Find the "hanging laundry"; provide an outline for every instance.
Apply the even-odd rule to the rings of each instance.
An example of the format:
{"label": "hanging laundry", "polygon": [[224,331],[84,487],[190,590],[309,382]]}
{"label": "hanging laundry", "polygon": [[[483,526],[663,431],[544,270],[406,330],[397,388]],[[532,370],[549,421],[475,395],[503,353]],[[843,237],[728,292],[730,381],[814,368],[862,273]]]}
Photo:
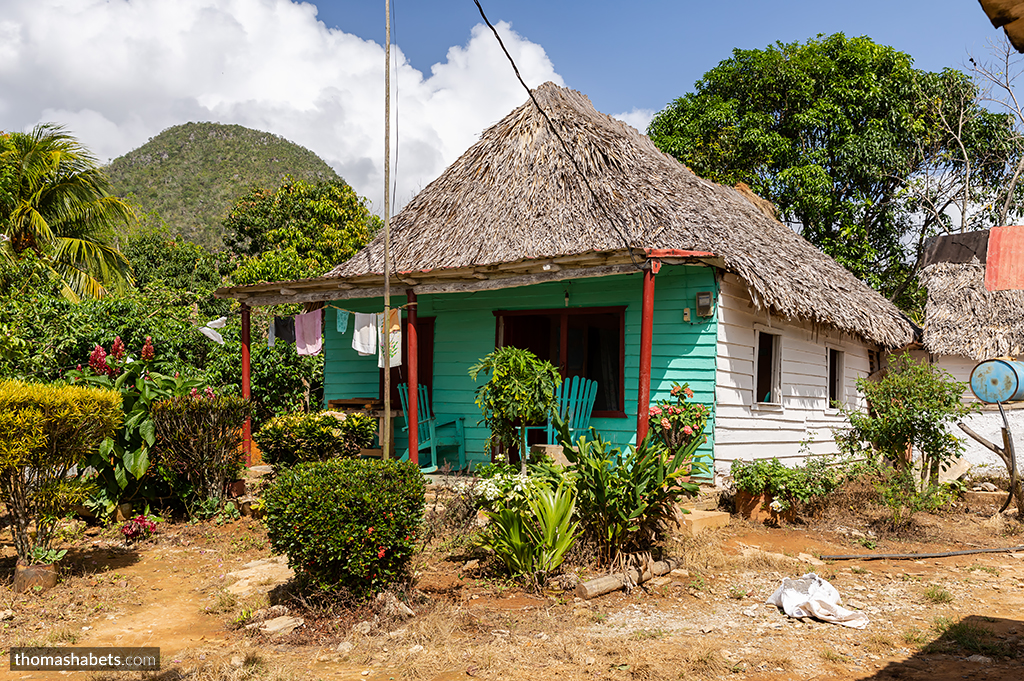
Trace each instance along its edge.
{"label": "hanging laundry", "polygon": [[225,341],[220,333],[210,328],[204,326],[199,328],[199,332],[211,340],[219,344],[223,345]]}
{"label": "hanging laundry", "polygon": [[339,334],[343,334],[347,331],[349,319],[349,312],[342,310],[336,310],[336,329]]}
{"label": "hanging laundry", "polygon": [[359,355],[367,356],[377,352],[377,340],[378,336],[377,325],[377,321],[378,315],[374,314],[353,313],[354,317],[354,329],[352,345]]}
{"label": "hanging laundry", "polygon": [[322,346],[322,310],[317,310],[298,315],[294,319],[294,328],[298,355],[316,355],[320,353]]}
{"label": "hanging laundry", "polygon": [[[378,341],[378,368],[384,368],[384,354],[385,348],[389,349],[389,367],[393,368],[401,365],[401,347],[402,343],[401,326],[401,309],[393,309],[389,311],[390,318],[386,328],[384,324],[384,313],[378,314],[378,330],[380,334]],[[387,333],[388,341],[385,341],[385,333]]]}
{"label": "hanging laundry", "polygon": [[272,319],[268,327],[268,340],[267,347],[272,349],[275,345],[276,340],[275,329],[275,324]]}
{"label": "hanging laundry", "polygon": [[214,320],[207,322],[205,326],[212,329],[221,329],[226,325],[227,321],[227,316],[222,316]]}
{"label": "hanging laundry", "polygon": [[273,322],[275,326],[275,337],[286,343],[294,343],[296,339],[295,332],[294,318],[290,317],[275,317]]}

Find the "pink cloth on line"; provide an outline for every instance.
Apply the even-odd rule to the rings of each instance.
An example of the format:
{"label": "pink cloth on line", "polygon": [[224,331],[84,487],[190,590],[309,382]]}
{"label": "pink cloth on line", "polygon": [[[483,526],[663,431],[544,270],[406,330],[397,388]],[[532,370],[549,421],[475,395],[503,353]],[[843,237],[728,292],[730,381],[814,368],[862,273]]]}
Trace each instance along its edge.
{"label": "pink cloth on line", "polygon": [[295,316],[295,327],[297,355],[316,355],[320,353],[322,346],[322,310],[315,310],[310,312]]}

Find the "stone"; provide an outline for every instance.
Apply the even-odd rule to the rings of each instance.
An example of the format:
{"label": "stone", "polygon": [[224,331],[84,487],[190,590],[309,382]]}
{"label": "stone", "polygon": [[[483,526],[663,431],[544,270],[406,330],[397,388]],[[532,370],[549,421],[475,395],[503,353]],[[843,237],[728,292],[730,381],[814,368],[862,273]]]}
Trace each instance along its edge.
{"label": "stone", "polygon": [[238,668],[244,667],[244,659],[241,655],[236,655],[231,657],[230,662],[231,666]]}
{"label": "stone", "polygon": [[584,664],[588,666],[593,665],[594,665],[596,661],[594,657],[586,657],[584,661]]}
{"label": "stone", "polygon": [[352,629],[357,633],[365,636],[369,634],[372,629],[372,623],[368,621],[365,621],[355,624]]}
{"label": "stone", "polygon": [[969,662],[973,662],[986,664],[992,662],[992,658],[977,654],[969,656],[969,657],[965,659]]}
{"label": "stone", "polygon": [[742,614],[749,617],[755,618],[758,616],[757,609],[757,604],[751,607],[742,611]]}
{"label": "stone", "polygon": [[817,558],[810,554],[806,553],[799,553],[797,557],[800,561],[811,565],[818,566],[822,566],[826,563]]}
{"label": "stone", "polygon": [[468,561],[463,565],[462,570],[468,571],[477,568],[479,565],[479,559],[473,559]]}
{"label": "stone", "polygon": [[853,599],[849,599],[846,603],[848,607],[857,609],[862,610],[866,607],[864,603]]}
{"label": "stone", "polygon": [[304,624],[304,620],[301,618],[285,616],[281,616],[258,624],[259,631],[272,635],[282,635],[290,633]]}
{"label": "stone", "polygon": [[355,647],[353,643],[349,641],[342,641],[338,646],[336,650],[338,653],[345,654],[349,653]]}
{"label": "stone", "polygon": [[274,587],[290,580],[295,576],[293,570],[287,566],[287,556],[276,556],[271,558],[252,561],[244,565],[242,569],[226,574],[227,577],[236,579],[236,581],[226,587],[226,591],[237,596],[249,595],[257,591],[268,592]]}
{"label": "stone", "polygon": [[694,537],[705,531],[729,525],[730,517],[729,513],[718,511],[708,511],[694,510],[679,517],[683,534]]}
{"label": "stone", "polygon": [[382,613],[386,616],[404,620],[412,617],[416,614],[406,604],[389,592],[378,594],[377,598],[382,604]]}
{"label": "stone", "polygon": [[536,636],[537,639],[543,641],[549,640],[549,635],[543,632],[539,632]]}
{"label": "stone", "polygon": [[13,610],[7,609],[0,612],[0,621],[10,620],[14,619],[14,614]]}
{"label": "stone", "polygon": [[995,492],[999,491],[999,488],[994,484],[990,482],[984,482],[979,485],[982,491]]}

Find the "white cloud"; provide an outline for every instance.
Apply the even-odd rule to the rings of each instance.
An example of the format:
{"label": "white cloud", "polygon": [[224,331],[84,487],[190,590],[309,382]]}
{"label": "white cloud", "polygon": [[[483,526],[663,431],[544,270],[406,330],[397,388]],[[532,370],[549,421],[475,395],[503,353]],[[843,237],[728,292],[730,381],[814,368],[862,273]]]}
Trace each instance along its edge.
{"label": "white cloud", "polygon": [[[168,127],[190,121],[233,123],[276,133],[318,153],[381,212],[383,188],[383,46],[318,23],[315,6],[281,0],[115,0],[6,0],[0,27],[0,130],[28,129],[39,122],[65,123],[102,161],[122,155]],[[481,131],[527,99],[489,29],[478,24],[465,45],[450,48],[445,62],[435,64],[427,76],[409,65],[400,50],[392,50],[397,67],[391,78],[398,97],[392,100],[393,119],[397,108],[398,147],[397,200],[403,205],[477,139]],[[542,47],[516,34],[507,23],[497,28],[531,88],[549,80],[563,84]]]}
{"label": "white cloud", "polygon": [[654,110],[634,108],[632,111],[612,115],[615,118],[620,120],[635,128],[642,133],[646,134],[646,130],[655,114]]}

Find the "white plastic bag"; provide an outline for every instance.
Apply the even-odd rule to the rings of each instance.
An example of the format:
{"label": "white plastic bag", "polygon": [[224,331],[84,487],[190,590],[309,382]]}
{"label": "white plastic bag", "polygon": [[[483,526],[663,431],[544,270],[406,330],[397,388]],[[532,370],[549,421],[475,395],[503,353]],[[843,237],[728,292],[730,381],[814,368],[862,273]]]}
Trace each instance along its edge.
{"label": "white plastic bag", "polygon": [[840,597],[839,593],[831,584],[814,573],[808,573],[797,579],[785,578],[779,588],[767,599],[766,603],[782,608],[788,616],[797,618],[812,617],[827,622],[860,629],[866,628],[869,620],[865,614],[848,610],[839,605]]}

